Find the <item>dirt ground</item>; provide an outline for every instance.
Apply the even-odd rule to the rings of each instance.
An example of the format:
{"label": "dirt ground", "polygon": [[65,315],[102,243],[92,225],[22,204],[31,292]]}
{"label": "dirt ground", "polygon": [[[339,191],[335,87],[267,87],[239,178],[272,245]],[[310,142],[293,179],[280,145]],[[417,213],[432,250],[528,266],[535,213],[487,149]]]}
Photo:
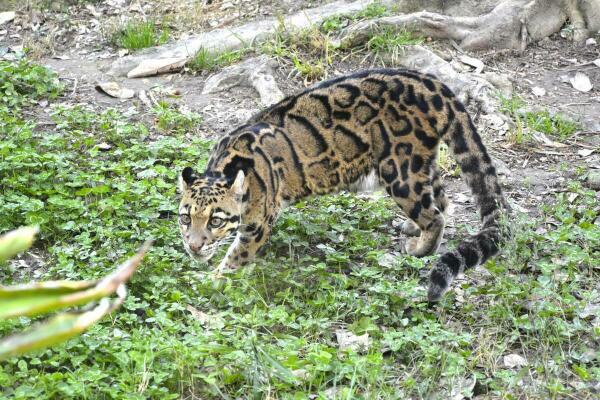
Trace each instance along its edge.
{"label": "dirt ground", "polygon": [[[57,71],[68,87],[67,94],[61,101],[68,104],[81,103],[100,109],[114,107],[129,112],[133,118],[153,122],[146,105],[137,98],[122,100],[109,97],[94,88],[99,81],[117,80],[123,87],[157,93],[176,90],[180,95],[167,100],[203,115],[203,122],[194,133],[210,138],[219,137],[243,122],[262,107],[257,93],[252,88],[236,87],[226,92],[210,95],[201,94],[204,83],[211,73],[205,72],[196,75],[185,72],[138,79],[117,78],[106,75],[110,62],[127,53],[110,45],[108,38],[112,26],[119,20],[142,17],[151,20],[161,17],[172,31],[171,38],[179,38],[192,32],[238,24],[249,20],[288,13],[323,3],[291,0],[269,0],[258,2],[246,0],[224,1],[107,0],[99,2],[70,6],[64,2],[51,2],[50,11],[44,11],[25,5],[17,6],[19,13],[13,24],[0,30],[0,54],[5,56],[20,50],[19,46],[30,47],[33,55],[38,55],[42,63]],[[534,216],[538,211],[538,206],[553,193],[562,190],[571,178],[600,167],[600,67],[589,62],[600,57],[600,44],[577,46],[559,34],[531,45],[524,52],[502,51],[471,54],[484,62],[485,70],[506,74],[513,83],[516,93],[525,100],[532,110],[546,108],[552,113],[560,112],[580,122],[584,128],[565,141],[566,147],[555,147],[532,141],[519,145],[512,143],[505,137],[482,132],[492,155],[496,159],[507,196],[515,209]],[[453,206],[450,210],[448,237],[452,237],[456,226],[477,221],[476,210],[465,184],[459,179],[447,176],[446,181]],[[304,88],[303,80],[293,75],[291,66],[281,65],[275,75],[278,85],[286,95]],[[373,60],[360,57],[335,63],[327,70],[330,77],[372,66],[378,66]],[[577,91],[567,81],[577,71],[586,73],[595,87],[587,93]],[[452,45],[443,41],[433,44],[437,48],[454,55],[458,54]],[[43,123],[52,124],[42,103],[37,118]],[[544,95],[534,95],[534,87],[544,89]]]}

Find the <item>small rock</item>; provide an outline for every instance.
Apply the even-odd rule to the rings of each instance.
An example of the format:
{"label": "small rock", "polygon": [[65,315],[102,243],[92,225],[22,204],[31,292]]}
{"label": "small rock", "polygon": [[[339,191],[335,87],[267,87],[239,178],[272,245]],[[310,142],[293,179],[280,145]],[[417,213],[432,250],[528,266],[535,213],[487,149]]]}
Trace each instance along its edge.
{"label": "small rock", "polygon": [[230,2],[225,2],[221,5],[220,9],[221,11],[225,11],[226,10],[234,7],[234,5]]}
{"label": "small rock", "polygon": [[577,72],[574,76],[569,79],[569,81],[573,87],[574,88],[579,91],[584,92],[589,92],[593,87],[593,86],[588,76],[581,72]]}
{"label": "small rock", "polygon": [[591,171],[588,175],[586,181],[586,185],[590,188],[594,190],[600,191],[600,171]]}
{"label": "small rock", "polygon": [[504,356],[503,360],[505,368],[518,368],[523,367],[528,365],[528,364],[525,358],[517,354],[511,354]]}
{"label": "small rock", "polygon": [[123,99],[128,99],[134,97],[135,91],[131,89],[126,88],[122,88],[117,82],[101,82],[96,85],[95,88],[98,91],[106,94],[112,97]]}
{"label": "small rock", "polygon": [[532,89],[533,94],[538,97],[544,96],[546,95],[546,91],[544,88],[535,86]]}
{"label": "small rock", "polygon": [[585,43],[586,46],[592,46],[597,44],[597,41],[593,38],[588,38]]}
{"label": "small rock", "polygon": [[8,11],[6,12],[0,12],[0,26],[11,21],[16,17],[16,13],[13,11]]}

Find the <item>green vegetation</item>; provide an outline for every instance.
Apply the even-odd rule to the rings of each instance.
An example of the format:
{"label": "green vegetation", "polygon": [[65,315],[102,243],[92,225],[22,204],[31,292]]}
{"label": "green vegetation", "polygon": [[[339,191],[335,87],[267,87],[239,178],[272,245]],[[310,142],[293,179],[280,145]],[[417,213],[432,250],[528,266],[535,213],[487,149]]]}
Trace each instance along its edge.
{"label": "green vegetation", "polygon": [[325,19],[319,27],[315,26],[299,31],[291,31],[286,28],[282,21],[275,38],[262,45],[261,52],[277,58],[282,62],[291,64],[301,77],[308,81],[314,81],[324,78],[327,72],[327,67],[332,65],[334,61],[343,59],[354,53],[358,53],[372,56],[376,59],[383,53],[396,53],[405,45],[422,43],[422,39],[407,31],[398,32],[388,28],[382,30],[370,38],[366,44],[356,48],[346,48],[334,43],[332,36],[349,24],[357,21],[389,15],[389,10],[384,6],[375,2],[356,14],[336,15]]}
{"label": "green vegetation", "polygon": [[500,95],[501,106],[500,110],[509,116],[515,123],[515,128],[511,135],[511,141],[517,144],[521,144],[526,141],[530,140],[530,131],[535,131],[554,136],[560,139],[566,139],[582,127],[577,122],[570,120],[559,114],[550,115],[549,110],[537,111],[529,111],[525,112],[521,109],[527,104],[517,95],[508,98]]}
{"label": "green vegetation", "polygon": [[385,29],[370,38],[366,45],[367,49],[377,55],[383,52],[389,52],[387,53],[395,52],[403,46],[419,44],[423,42],[422,38],[415,36],[412,32],[406,31],[402,31],[398,32],[391,29]]}
{"label": "green vegetation", "polygon": [[182,113],[172,105],[164,101],[159,101],[157,105],[153,109],[153,111],[156,115],[156,127],[161,133],[172,134],[183,134],[191,132],[203,121],[199,114],[191,112]]}
{"label": "green vegetation", "polygon": [[[209,267],[192,262],[183,252],[177,225],[176,175],[185,164],[203,168],[211,143],[197,139],[190,142],[176,126],[180,119],[170,117],[169,135],[155,135],[155,127],[132,122],[115,110],[54,106],[55,130],[4,113],[0,144],[0,233],[25,224],[39,224],[43,233],[33,253],[43,260],[39,279],[94,279],[103,276],[147,238],[156,240],[139,273],[131,279],[127,298],[119,311],[81,335],[55,347],[0,363],[0,385],[3,397],[25,399],[70,398],[141,398],[180,399],[264,398],[299,399],[351,398],[380,399],[450,397],[453,389],[469,397],[480,395],[497,398],[594,398],[593,386],[600,378],[598,288],[600,257],[600,215],[596,195],[574,183],[543,208],[538,217],[514,218],[515,235],[505,252],[457,284],[438,306],[430,307],[425,300],[425,278],[431,260],[394,255],[398,234],[390,223],[398,208],[388,199],[349,195],[325,196],[303,201],[282,214],[266,252],[257,262],[216,284],[207,277]],[[371,341],[368,350],[339,349],[335,333],[340,327],[357,335],[368,334]],[[0,279],[5,285],[29,279],[32,269],[11,264],[0,267]],[[31,319],[0,321],[0,336],[29,327]],[[505,367],[504,355],[520,354],[528,365]],[[47,87],[44,93],[51,93],[53,84],[31,83]]]}
{"label": "green vegetation", "polygon": [[150,47],[166,43],[168,40],[170,34],[169,29],[165,27],[161,28],[156,22],[152,21],[146,22],[130,22],[124,27],[112,35],[112,43],[119,47],[131,50],[136,50]]}
{"label": "green vegetation", "polygon": [[[55,99],[62,91],[62,87],[55,73],[41,66],[32,63],[26,60],[21,60],[17,62],[0,61],[0,112],[2,115],[8,113],[17,113],[20,108],[27,104],[32,104],[43,98]],[[2,123],[7,121],[0,120],[0,128]]]}
{"label": "green vegetation", "polygon": [[547,134],[557,136],[562,139],[565,139],[569,137],[582,127],[577,123],[559,114],[551,115],[546,109],[545,111],[535,112],[526,112],[525,117],[527,127],[533,130]]}
{"label": "green vegetation", "polygon": [[251,49],[243,49],[224,52],[220,53],[212,52],[206,49],[202,48],[186,65],[187,68],[193,72],[208,71],[212,71],[218,68],[233,64],[241,60]]}
{"label": "green vegetation", "polygon": [[320,30],[325,33],[333,33],[338,31],[345,27],[350,23],[368,19],[376,18],[390,15],[390,11],[383,5],[379,3],[372,3],[357,13],[336,15],[327,18],[321,23]]}

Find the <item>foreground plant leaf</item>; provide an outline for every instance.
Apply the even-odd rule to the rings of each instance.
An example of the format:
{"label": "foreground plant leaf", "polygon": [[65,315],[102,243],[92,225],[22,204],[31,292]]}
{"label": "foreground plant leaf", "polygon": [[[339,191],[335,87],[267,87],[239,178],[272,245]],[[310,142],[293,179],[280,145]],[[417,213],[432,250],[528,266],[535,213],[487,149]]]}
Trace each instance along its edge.
{"label": "foreground plant leaf", "polygon": [[33,316],[67,307],[81,305],[110,295],[116,291],[118,287],[129,279],[141,261],[150,244],[146,243],[138,253],[124,263],[114,272],[98,282],[88,281],[71,282],[67,281],[53,281],[5,287],[0,286],[0,320],[18,316]]}
{"label": "foreground plant leaf", "polygon": [[21,252],[27,250],[33,242],[35,236],[38,232],[38,227],[22,227],[0,236],[0,263]]}
{"label": "foreground plant leaf", "polygon": [[[126,289],[125,284],[139,265],[150,245],[149,241],[141,248],[139,252],[120,266],[117,270],[100,281],[92,288],[93,282],[49,282],[10,288],[2,288],[0,292],[0,317],[23,315],[32,315],[53,310],[59,308],[81,304],[98,299],[102,299],[94,309],[86,312],[61,314],[21,334],[17,334],[0,341],[0,360],[29,351],[38,349],[62,342],[81,333],[105,316],[120,306],[126,297]],[[111,301],[105,297],[117,293],[117,298]],[[17,296],[15,298],[6,296]],[[41,293],[39,296],[36,290]]]}
{"label": "foreground plant leaf", "polygon": [[58,315],[32,329],[20,334],[13,335],[0,342],[0,360],[4,359],[30,351],[39,349],[53,345],[64,341],[81,333],[119,306],[125,298],[125,286],[123,285],[118,289],[119,296],[115,301],[111,302],[107,299],[102,299],[97,307],[90,311],[78,314],[71,313]]}

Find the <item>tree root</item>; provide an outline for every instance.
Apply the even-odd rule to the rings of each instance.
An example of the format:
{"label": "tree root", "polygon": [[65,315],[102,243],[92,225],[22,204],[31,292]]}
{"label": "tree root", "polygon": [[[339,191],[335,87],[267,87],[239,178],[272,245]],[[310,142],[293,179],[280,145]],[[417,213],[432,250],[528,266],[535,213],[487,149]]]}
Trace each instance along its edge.
{"label": "tree root", "polygon": [[595,18],[600,15],[600,0],[504,0],[484,14],[472,17],[454,16],[425,11],[389,17],[384,17],[360,22],[350,26],[340,36],[340,45],[352,47],[366,42],[374,34],[384,29],[391,29],[397,31],[408,30],[429,37],[456,40],[462,48],[469,50],[480,50],[492,48],[502,48],[524,50],[528,43],[540,40],[556,32],[569,20],[574,28],[574,40],[581,41],[587,39],[590,29],[599,29],[595,26],[600,24]]}

